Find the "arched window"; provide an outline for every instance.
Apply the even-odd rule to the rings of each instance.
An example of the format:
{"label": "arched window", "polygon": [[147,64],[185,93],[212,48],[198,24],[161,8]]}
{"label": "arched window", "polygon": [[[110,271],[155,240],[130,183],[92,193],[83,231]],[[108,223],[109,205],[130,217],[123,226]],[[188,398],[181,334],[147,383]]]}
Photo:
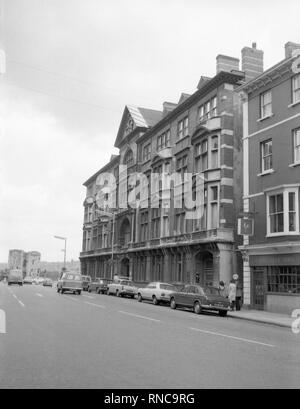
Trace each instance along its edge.
{"label": "arched window", "polygon": [[124,158],[124,164],[128,166],[132,165],[133,163],[133,153],[131,149],[127,151]]}

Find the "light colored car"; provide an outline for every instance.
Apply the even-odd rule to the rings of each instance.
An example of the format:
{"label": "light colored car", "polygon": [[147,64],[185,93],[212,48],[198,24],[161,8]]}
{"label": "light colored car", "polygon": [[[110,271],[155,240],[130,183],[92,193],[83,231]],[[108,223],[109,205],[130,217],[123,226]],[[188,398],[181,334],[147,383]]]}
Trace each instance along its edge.
{"label": "light colored car", "polygon": [[128,280],[123,280],[121,279],[107,285],[107,295],[115,295],[120,297],[127,296],[134,298],[136,293],[137,293],[137,288],[133,283],[132,281]]}
{"label": "light colored car", "polygon": [[82,277],[80,274],[76,273],[69,272],[65,272],[60,279],[57,284],[57,292],[62,294],[67,291],[70,292],[80,295],[82,290]]}
{"label": "light colored car", "polygon": [[32,285],[33,283],[33,278],[29,276],[26,276],[23,281],[23,284],[28,284]]}
{"label": "light colored car", "polygon": [[152,301],[154,305],[158,305],[160,302],[164,302],[169,303],[170,301],[170,295],[177,291],[176,287],[171,284],[167,283],[157,282],[151,282],[153,283],[149,283],[146,287],[142,288],[138,288],[137,292],[138,300],[140,303],[144,300]]}
{"label": "light colored car", "polygon": [[9,271],[7,282],[9,286],[13,284],[18,284],[16,285],[22,286],[23,284],[23,275],[22,270],[18,269],[13,269]]}

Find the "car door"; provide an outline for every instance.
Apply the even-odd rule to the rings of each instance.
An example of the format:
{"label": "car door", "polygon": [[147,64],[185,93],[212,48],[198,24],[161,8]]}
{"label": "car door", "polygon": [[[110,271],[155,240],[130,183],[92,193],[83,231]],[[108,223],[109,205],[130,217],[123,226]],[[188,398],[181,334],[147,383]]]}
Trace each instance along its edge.
{"label": "car door", "polygon": [[185,286],[185,287],[180,290],[182,291],[177,292],[175,295],[175,300],[177,305],[181,306],[185,306],[186,302],[187,286]]}
{"label": "car door", "polygon": [[186,293],[184,299],[185,304],[184,305],[185,307],[189,307],[190,308],[194,306],[195,298],[196,294],[195,290],[195,286],[188,286],[186,289]]}
{"label": "car door", "polygon": [[142,296],[143,298],[148,299],[146,300],[152,299],[152,295],[154,290],[155,290],[156,287],[154,283],[150,283],[143,289]]}

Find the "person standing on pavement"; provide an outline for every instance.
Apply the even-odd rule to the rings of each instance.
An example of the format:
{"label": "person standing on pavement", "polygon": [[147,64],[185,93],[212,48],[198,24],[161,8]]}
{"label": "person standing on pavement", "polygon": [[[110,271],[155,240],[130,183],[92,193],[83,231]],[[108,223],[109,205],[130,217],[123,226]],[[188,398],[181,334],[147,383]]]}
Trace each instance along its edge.
{"label": "person standing on pavement", "polygon": [[242,303],[242,295],[243,291],[242,290],[242,286],[238,280],[236,283],[236,301],[235,299],[236,306],[236,310],[239,311],[240,311]]}
{"label": "person standing on pavement", "polygon": [[223,281],[220,281],[219,284],[219,294],[224,297],[228,297],[228,296],[225,285]]}
{"label": "person standing on pavement", "polygon": [[230,282],[229,287],[229,293],[228,297],[230,302],[230,307],[231,311],[233,311],[235,307],[236,297],[236,287],[235,280],[232,279]]}

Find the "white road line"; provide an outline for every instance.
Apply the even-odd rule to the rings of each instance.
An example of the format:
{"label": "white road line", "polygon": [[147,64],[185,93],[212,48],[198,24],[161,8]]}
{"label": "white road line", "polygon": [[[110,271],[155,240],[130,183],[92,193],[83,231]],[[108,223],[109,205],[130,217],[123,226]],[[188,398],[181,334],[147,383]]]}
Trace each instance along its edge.
{"label": "white road line", "polygon": [[85,304],[92,305],[90,306],[95,306],[101,308],[105,308],[103,309],[107,308],[105,306],[93,303],[92,303],[85,301]]}
{"label": "white road line", "polygon": [[42,298],[45,297],[41,294],[39,293],[36,293],[36,295]]}
{"label": "white road line", "polygon": [[6,334],[6,314],[4,310],[0,309],[0,333],[2,334]]}
{"label": "white road line", "polygon": [[77,302],[80,301],[78,299],[74,299],[74,298],[66,296],[63,295],[63,298],[66,299]]}
{"label": "white road line", "polygon": [[25,307],[24,303],[19,300],[18,299],[19,304],[24,308]]}
{"label": "white road line", "polygon": [[159,320],[148,317],[144,316],[131,313],[124,311],[117,311],[120,313],[126,315],[132,316],[138,318],[149,320],[155,322],[162,322]]}
{"label": "white road line", "polygon": [[195,331],[207,334],[218,336],[222,337],[236,340],[245,342],[250,343],[256,344],[269,347],[275,347],[275,345],[264,343],[257,341],[244,338],[237,337],[224,334],[210,331],[201,330],[196,328],[191,327],[188,329]]}

